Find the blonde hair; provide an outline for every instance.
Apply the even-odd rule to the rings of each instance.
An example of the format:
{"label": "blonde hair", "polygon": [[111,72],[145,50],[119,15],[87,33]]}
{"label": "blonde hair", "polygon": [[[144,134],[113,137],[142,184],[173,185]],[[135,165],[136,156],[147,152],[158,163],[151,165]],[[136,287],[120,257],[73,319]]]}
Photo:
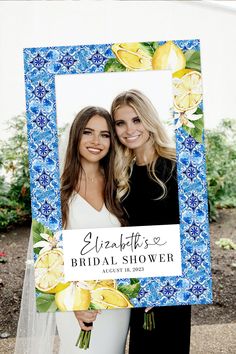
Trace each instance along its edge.
{"label": "blonde hair", "polygon": [[[125,91],[116,96],[112,103],[111,109],[111,113],[113,120],[116,111],[121,107],[125,105],[132,107],[141,121],[145,128],[149,133],[151,142],[155,152],[153,161],[148,164],[148,170],[150,177],[160,185],[163,191],[161,195],[158,199],[164,198],[167,192],[166,183],[171,176],[172,173],[175,166],[176,156],[176,151],[171,140],[168,135],[163,124],[160,119],[157,111],[149,99],[141,92],[135,89],[130,89],[132,90]],[[115,158],[115,177],[117,181],[117,195],[118,201],[128,195],[130,189],[129,180],[135,160],[135,155],[133,151],[123,145],[118,140],[118,146]],[[163,181],[158,178],[155,172],[155,165],[159,156],[168,159],[172,161],[172,169],[170,175],[166,181]]]}

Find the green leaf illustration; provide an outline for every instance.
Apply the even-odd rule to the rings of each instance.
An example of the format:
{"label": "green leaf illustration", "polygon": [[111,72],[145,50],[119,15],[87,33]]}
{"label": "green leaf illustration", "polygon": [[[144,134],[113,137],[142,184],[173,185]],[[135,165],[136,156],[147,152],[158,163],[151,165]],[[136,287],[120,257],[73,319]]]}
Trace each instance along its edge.
{"label": "green leaf illustration", "polygon": [[159,43],[157,42],[147,42],[150,43],[151,46],[153,47],[154,51],[159,47]]}
{"label": "green leaf illustration", "polygon": [[98,305],[91,302],[89,306],[89,310],[97,310],[102,308]]}
{"label": "green leaf illustration", "polygon": [[186,64],[186,68],[192,69],[196,70],[200,72],[201,71],[200,60],[200,52],[198,51],[190,50],[186,52],[185,51]]}
{"label": "green leaf illustration", "polygon": [[106,72],[115,72],[126,71],[125,65],[124,67],[117,59],[113,58],[112,58],[110,59],[109,59],[105,65],[104,70]]}
{"label": "green leaf illustration", "polygon": [[130,299],[132,298],[136,298],[140,290],[140,286],[139,281],[138,282],[134,282],[127,285],[120,285],[118,286],[118,290],[124,294]]}
{"label": "green leaf illustration", "polygon": [[[47,228],[41,223],[40,224],[37,220],[33,219],[32,222],[32,228],[33,240],[33,244],[34,244],[42,240],[44,239],[40,236],[41,233],[45,233],[51,236],[53,236],[53,232]],[[35,254],[39,254],[40,250],[40,248],[34,248],[34,252]]]}
{"label": "green leaf illustration", "polygon": [[97,308],[97,306],[92,303],[90,303],[88,310],[96,310]]}
{"label": "green leaf illustration", "polygon": [[33,239],[33,243],[35,243],[43,239],[41,237],[40,234],[41,233],[43,233],[44,227],[45,226],[35,220],[34,218],[32,221],[32,229]]}
{"label": "green leaf illustration", "polygon": [[32,224],[33,242],[35,243],[42,240],[43,239],[40,235],[40,233],[45,233],[51,236],[53,236],[53,232],[49,229],[45,227],[42,223],[40,223],[34,219],[33,218]]}
{"label": "green leaf illustration", "polygon": [[[198,120],[193,122],[193,123],[195,126],[195,128],[190,128],[185,126],[183,127],[187,132],[190,135],[194,138],[197,142],[202,143],[203,135],[203,125],[204,127],[203,117]],[[196,113],[199,114],[203,111],[199,110],[199,113],[197,110]]]}
{"label": "green leaf illustration", "polygon": [[57,310],[57,306],[55,302],[55,295],[51,294],[48,294],[40,293],[38,297],[36,299],[36,303],[37,311],[40,312],[54,312]]}
{"label": "green leaf illustration", "polygon": [[153,56],[153,55],[155,51],[153,44],[154,43],[156,42],[141,42],[140,45],[141,43],[141,48],[150,55]]}
{"label": "green leaf illustration", "polygon": [[[203,114],[203,110],[202,109],[198,107],[194,114]],[[197,122],[197,121],[196,120],[196,122]]]}

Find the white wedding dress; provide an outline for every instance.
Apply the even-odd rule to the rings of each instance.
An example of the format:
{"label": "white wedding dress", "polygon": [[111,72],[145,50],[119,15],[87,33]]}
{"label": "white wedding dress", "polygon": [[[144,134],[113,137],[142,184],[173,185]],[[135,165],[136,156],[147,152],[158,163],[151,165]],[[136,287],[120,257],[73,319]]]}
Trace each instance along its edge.
{"label": "white wedding dress", "polygon": [[[73,312],[56,313],[56,322],[60,340],[60,354],[76,354],[80,353],[93,354],[124,354],[126,339],[128,331],[130,315],[130,309],[115,309],[113,310],[102,310],[101,314],[98,314],[96,319],[93,325],[93,329],[91,333],[90,346],[86,351],[75,346],[78,337],[80,332],[80,326]],[[84,199],[77,193],[74,193],[69,205],[68,225],[67,229],[99,228],[106,227],[116,227],[120,226],[118,219],[108,211],[104,203],[101,210],[99,211],[94,208]]]}

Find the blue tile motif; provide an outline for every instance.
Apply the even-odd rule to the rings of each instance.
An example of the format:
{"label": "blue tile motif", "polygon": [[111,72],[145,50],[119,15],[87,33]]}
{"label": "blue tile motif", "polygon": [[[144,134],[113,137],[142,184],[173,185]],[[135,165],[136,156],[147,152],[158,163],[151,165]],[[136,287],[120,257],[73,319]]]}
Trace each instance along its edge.
{"label": "blue tile motif", "polygon": [[[28,48],[24,50],[25,82],[27,119],[30,171],[30,177],[32,208],[32,218],[43,224],[54,232],[62,229],[61,210],[57,127],[56,118],[55,75],[84,74],[104,72],[104,66],[109,59],[115,57],[111,49],[112,44],[103,44],[101,45],[87,45],[37,48]],[[182,128],[177,128],[176,133],[177,162],[179,193],[182,269],[182,276],[176,277],[162,277],[139,279],[141,287],[138,295],[133,301],[133,305],[137,307],[145,307],[154,303],[158,306],[165,306],[189,304],[205,304],[212,303],[209,239],[206,171],[205,162],[205,151],[204,144],[198,142]],[[178,40],[173,42],[184,52],[189,49],[200,50],[199,40]],[[129,283],[129,279],[118,279],[118,285]],[[199,107],[203,109],[202,101]],[[34,254],[34,260],[38,256]],[[162,41],[160,45],[166,42]]]}

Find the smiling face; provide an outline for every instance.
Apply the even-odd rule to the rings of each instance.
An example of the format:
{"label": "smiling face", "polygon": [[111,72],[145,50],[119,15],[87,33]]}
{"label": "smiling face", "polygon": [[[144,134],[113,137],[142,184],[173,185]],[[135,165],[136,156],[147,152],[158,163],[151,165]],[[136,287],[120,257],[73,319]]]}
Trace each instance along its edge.
{"label": "smiling face", "polygon": [[133,150],[137,150],[144,147],[149,139],[149,132],[144,126],[134,109],[130,106],[126,105],[123,105],[117,109],[114,114],[115,125],[115,129],[119,140],[122,144],[128,148]]}
{"label": "smiling face", "polygon": [[110,146],[110,134],[108,126],[106,121],[103,117],[98,115],[94,115],[88,122],[85,127],[83,131],[79,146],[79,152],[81,159],[81,163],[82,161],[93,162],[99,162],[102,158],[106,156],[109,150]]}

